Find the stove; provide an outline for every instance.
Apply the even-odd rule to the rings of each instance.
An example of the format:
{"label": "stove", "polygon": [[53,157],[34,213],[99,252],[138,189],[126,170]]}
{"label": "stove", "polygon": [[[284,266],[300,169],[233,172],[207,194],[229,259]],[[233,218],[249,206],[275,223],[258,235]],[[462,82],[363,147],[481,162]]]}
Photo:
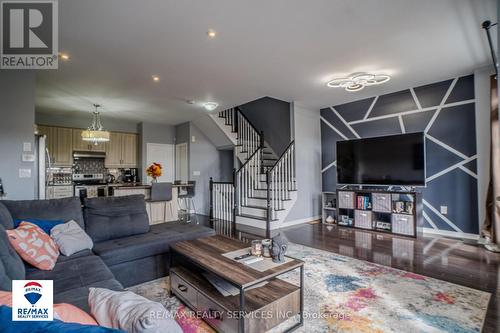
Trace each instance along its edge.
{"label": "stove", "polygon": [[104,174],[74,174],[73,176],[74,188],[75,196],[80,197],[80,199],[98,197],[103,197],[108,196],[108,188],[107,184],[104,179]]}
{"label": "stove", "polygon": [[77,174],[73,174],[73,181],[75,185],[84,184],[105,184],[104,178],[104,174],[97,173],[95,174],[81,174],[75,173]]}

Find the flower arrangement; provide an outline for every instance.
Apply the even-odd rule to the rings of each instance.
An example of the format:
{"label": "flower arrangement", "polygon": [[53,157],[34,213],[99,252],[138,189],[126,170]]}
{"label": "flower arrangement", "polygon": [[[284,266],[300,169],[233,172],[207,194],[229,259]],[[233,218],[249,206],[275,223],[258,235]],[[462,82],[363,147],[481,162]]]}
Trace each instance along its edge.
{"label": "flower arrangement", "polygon": [[149,177],[153,178],[153,181],[156,181],[158,177],[160,177],[162,174],[162,168],[161,164],[157,163],[152,163],[146,170],[146,172]]}

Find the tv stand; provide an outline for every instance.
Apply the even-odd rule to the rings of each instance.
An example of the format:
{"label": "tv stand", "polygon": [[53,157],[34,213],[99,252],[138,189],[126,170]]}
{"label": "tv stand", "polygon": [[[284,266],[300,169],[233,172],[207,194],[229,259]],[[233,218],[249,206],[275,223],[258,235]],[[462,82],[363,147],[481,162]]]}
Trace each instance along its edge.
{"label": "tv stand", "polygon": [[422,197],[420,192],[413,188],[408,188],[400,187],[402,190],[394,190],[395,186],[383,189],[377,188],[367,188],[363,189],[363,186],[344,186],[337,188],[337,221],[338,225],[348,227],[400,235],[412,237],[416,237],[422,230],[423,225],[422,208]]}

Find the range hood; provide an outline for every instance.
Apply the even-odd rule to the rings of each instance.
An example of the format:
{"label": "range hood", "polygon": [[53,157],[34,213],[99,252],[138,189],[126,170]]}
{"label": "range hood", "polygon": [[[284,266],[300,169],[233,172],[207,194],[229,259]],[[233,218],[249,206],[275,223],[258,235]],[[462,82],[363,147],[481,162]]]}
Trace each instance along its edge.
{"label": "range hood", "polygon": [[74,151],[73,154],[73,158],[76,159],[81,159],[85,158],[90,159],[104,159],[106,158],[106,154],[105,152],[101,152],[83,151]]}

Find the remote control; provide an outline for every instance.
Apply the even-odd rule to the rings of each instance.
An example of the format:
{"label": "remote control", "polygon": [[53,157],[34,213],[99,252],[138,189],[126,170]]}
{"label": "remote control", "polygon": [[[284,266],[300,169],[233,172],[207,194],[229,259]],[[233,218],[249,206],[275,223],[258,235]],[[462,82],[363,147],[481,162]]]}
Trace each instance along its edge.
{"label": "remote control", "polygon": [[251,256],[251,255],[252,254],[248,253],[240,256],[235,257],[234,260],[241,260]]}

